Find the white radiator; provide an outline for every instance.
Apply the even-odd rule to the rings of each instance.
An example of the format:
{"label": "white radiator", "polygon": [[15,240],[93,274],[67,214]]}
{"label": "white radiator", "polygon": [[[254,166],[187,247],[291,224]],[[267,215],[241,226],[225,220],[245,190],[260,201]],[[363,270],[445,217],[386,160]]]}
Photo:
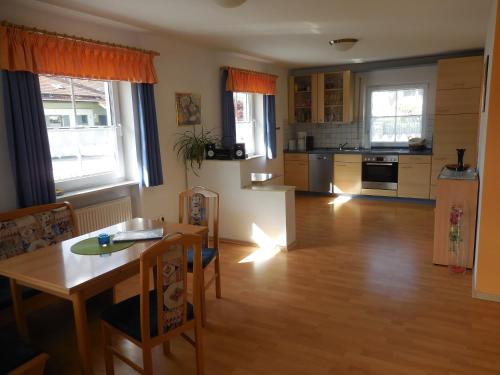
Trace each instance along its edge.
{"label": "white radiator", "polygon": [[128,220],[132,219],[132,214],[131,201],[130,197],[126,197],[115,200],[78,209],[75,210],[75,214],[77,218],[79,233],[84,234],[112,225]]}

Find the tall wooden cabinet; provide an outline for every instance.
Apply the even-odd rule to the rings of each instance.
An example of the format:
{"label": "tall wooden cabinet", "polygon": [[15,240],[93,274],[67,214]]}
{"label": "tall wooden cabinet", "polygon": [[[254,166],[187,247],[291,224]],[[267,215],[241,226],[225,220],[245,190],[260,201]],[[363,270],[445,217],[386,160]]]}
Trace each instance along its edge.
{"label": "tall wooden cabinet", "polygon": [[289,123],[349,123],[353,121],[354,87],[354,81],[352,71],[340,71],[342,72],[320,73],[314,73],[307,75],[289,77],[288,115]]}
{"label": "tall wooden cabinet", "polygon": [[481,88],[483,67],[483,56],[474,56],[472,57],[458,58],[439,60],[438,65],[438,70],[436,100],[436,112],[433,139],[433,152],[431,172],[431,187],[430,196],[433,200],[436,196],[437,177],[444,166],[450,163],[457,163],[456,148],[466,148],[464,161],[473,167],[477,166],[477,153]]}

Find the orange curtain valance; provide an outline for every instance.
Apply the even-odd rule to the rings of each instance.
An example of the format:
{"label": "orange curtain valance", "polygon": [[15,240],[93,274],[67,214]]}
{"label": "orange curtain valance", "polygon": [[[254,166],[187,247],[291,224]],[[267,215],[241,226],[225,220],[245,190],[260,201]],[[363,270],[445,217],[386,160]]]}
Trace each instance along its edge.
{"label": "orange curtain valance", "polygon": [[228,68],[228,75],[226,83],[226,91],[239,92],[247,92],[264,94],[269,95],[276,95],[276,82],[277,76],[268,74],[244,70],[232,68]]}
{"label": "orange curtain valance", "polygon": [[92,79],[128,81],[138,83],[157,83],[158,81],[153,63],[154,54],[147,52],[68,38],[25,30],[17,27],[0,25],[0,69],[11,71],[27,71],[38,74],[47,74]]}

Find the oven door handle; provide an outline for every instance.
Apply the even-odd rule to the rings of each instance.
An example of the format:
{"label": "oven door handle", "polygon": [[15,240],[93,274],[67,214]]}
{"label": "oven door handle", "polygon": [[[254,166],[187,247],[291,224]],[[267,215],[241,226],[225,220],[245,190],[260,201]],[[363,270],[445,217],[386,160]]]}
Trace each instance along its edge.
{"label": "oven door handle", "polygon": [[365,165],[372,166],[392,166],[396,163],[379,163],[365,162]]}

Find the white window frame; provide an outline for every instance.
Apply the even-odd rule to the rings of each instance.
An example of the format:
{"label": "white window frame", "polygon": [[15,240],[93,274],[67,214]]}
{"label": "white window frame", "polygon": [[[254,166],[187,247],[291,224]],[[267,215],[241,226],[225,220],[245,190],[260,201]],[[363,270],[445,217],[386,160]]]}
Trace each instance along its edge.
{"label": "white window frame", "polygon": [[[253,139],[254,145],[254,149],[251,153],[247,148],[245,150],[248,156],[252,156],[261,155],[264,149],[264,142],[263,119],[263,103],[261,103],[263,100],[261,95],[250,93],[240,92],[236,93],[233,94],[243,94],[248,95],[249,107],[249,122],[245,122],[248,124],[251,124],[252,128]],[[238,122],[236,118],[236,112],[235,114],[236,129],[238,126]]]}
{"label": "white window frame", "polygon": [[[124,161],[125,157],[124,153],[123,136],[121,121],[119,99],[120,92],[118,82],[108,81],[109,85],[105,86],[110,90],[106,93],[108,96],[110,109],[107,114],[111,122],[110,127],[115,129],[116,135],[117,150],[118,156],[118,168],[111,172],[101,173],[93,175],[63,180],[55,181],[56,189],[60,189],[65,193],[93,188],[97,188],[101,186],[114,184],[125,181],[126,178]],[[73,120],[69,119],[71,123],[70,127],[61,129],[61,131],[71,131],[80,126],[76,125],[76,111],[75,111]],[[93,119],[89,118],[89,125],[80,125],[86,127],[93,123]],[[74,119],[75,124],[72,123]]]}
{"label": "white window frame", "polygon": [[371,142],[371,99],[373,91],[392,91],[410,89],[423,89],[422,120],[422,124],[421,137],[424,138],[426,133],[427,125],[427,109],[428,91],[429,87],[428,83],[409,83],[411,84],[391,85],[380,85],[367,87],[365,111],[366,116],[365,125],[365,135],[369,141],[370,146],[381,147],[408,147],[408,142]]}

